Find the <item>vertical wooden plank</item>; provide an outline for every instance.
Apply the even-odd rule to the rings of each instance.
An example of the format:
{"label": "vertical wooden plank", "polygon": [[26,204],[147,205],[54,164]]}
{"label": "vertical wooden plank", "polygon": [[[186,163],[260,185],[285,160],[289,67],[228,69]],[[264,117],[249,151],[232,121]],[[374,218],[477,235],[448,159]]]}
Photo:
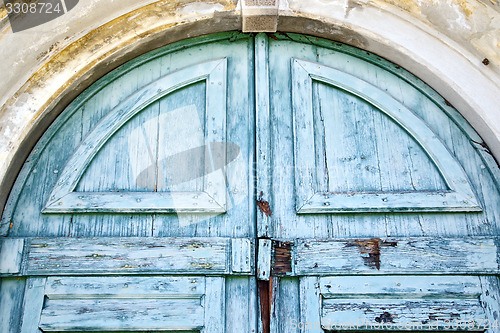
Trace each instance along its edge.
{"label": "vertical wooden plank", "polygon": [[252,263],[253,265],[252,256],[252,244],[249,239],[237,238],[233,238],[231,241],[231,266],[232,272],[237,273],[250,273],[252,269]]}
{"label": "vertical wooden plank", "polygon": [[299,281],[295,278],[276,278],[275,276],[272,287],[273,291],[271,303],[271,333],[295,333],[300,332],[291,320],[300,318],[299,295]]}
{"label": "vertical wooden plank", "polygon": [[249,310],[248,308],[249,316],[249,320],[248,331],[253,333],[259,331],[258,316],[259,312],[258,295],[258,283],[257,278],[254,276],[248,278],[249,288],[248,287],[249,294],[246,296],[249,300]]}
{"label": "vertical wooden plank", "polygon": [[257,279],[267,281],[270,279],[271,269],[272,242],[270,239],[258,239],[258,249],[257,272]]}
{"label": "vertical wooden plank", "polygon": [[224,332],[225,324],[225,301],[226,297],[225,286],[225,277],[207,277],[206,280],[204,304],[204,312],[205,314],[204,327],[201,332],[204,333],[217,333]]}
{"label": "vertical wooden plank", "polygon": [[225,300],[226,304],[225,315],[226,317],[225,332],[250,332],[257,333],[256,324],[256,289],[255,291],[256,283],[255,277],[226,277],[226,291]]}
{"label": "vertical wooden plank", "polygon": [[486,330],[486,333],[495,333],[499,332],[500,318],[500,284],[498,276],[481,276],[479,277],[481,285],[482,293],[480,297],[481,302],[486,313],[486,316],[489,321],[488,330]]}
{"label": "vertical wooden plank", "polygon": [[299,323],[302,323],[300,332],[304,333],[324,333],[320,326],[321,318],[321,300],[319,278],[317,277],[303,277],[299,279],[300,287],[300,319],[293,324],[299,326]]}
{"label": "vertical wooden plank", "polygon": [[23,304],[23,311],[21,329],[21,333],[29,333],[42,332],[39,328],[39,324],[41,313],[43,307],[44,301],[44,293],[46,281],[46,278],[29,278],[26,282],[26,287]]}
{"label": "vertical wooden plank", "polygon": [[[255,237],[256,231],[256,216],[254,196],[255,190],[255,110],[254,41],[253,36],[244,43],[233,44],[234,51],[228,61],[226,132],[226,138],[228,142],[239,145],[240,156],[225,168],[228,193],[228,210],[233,215],[225,217],[224,233],[232,237]],[[241,222],[235,221],[243,217]],[[227,50],[225,45],[222,51]],[[244,232],[247,236],[242,236]]]}
{"label": "vertical wooden plank", "polygon": [[0,331],[7,333],[18,333],[20,329],[21,318],[23,310],[22,306],[23,302],[25,285],[25,279],[19,278],[0,278]]}
{"label": "vertical wooden plank", "polygon": [[[262,200],[270,201],[272,197],[270,161],[272,159],[270,143],[271,138],[270,127],[269,83],[268,38],[264,33],[259,33],[255,39],[255,98],[256,130],[256,167],[255,171],[256,177],[256,190],[258,197]],[[268,237],[270,234],[270,217],[265,214],[257,214],[257,237]]]}
{"label": "vertical wooden plank", "polygon": [[[297,216],[297,229],[289,230],[295,234],[295,230],[301,229],[301,231],[307,233],[307,237],[322,237],[329,232],[330,223],[332,216],[324,215],[326,216],[309,216],[305,218]],[[315,45],[297,44],[286,41],[286,47],[289,51],[289,58],[284,57],[278,53],[277,55],[288,67],[287,72],[289,72],[293,79],[292,57],[299,59],[309,59],[314,61],[318,61],[318,49]],[[307,153],[309,157],[313,158],[311,165],[314,170],[324,169],[325,164],[321,164],[324,160],[324,154],[312,152]],[[293,145],[293,164],[289,165],[292,170],[290,172],[291,176],[295,178],[298,163],[303,159],[297,160],[295,155],[297,146]],[[305,181],[302,186],[310,187],[313,193],[317,192],[320,187],[320,183],[317,179],[311,175],[312,182],[308,185]],[[313,133],[315,130],[316,121],[321,121],[321,115],[316,119],[312,108],[306,111],[313,119]],[[297,128],[295,111],[292,111],[292,132],[294,137]],[[288,84],[288,88],[292,103],[289,109],[295,110],[293,103],[294,94],[293,89],[293,85]],[[292,179],[292,186],[297,186],[297,179]],[[281,110],[285,114],[289,112],[285,107]],[[306,95],[312,100],[313,91],[309,91],[311,95]],[[297,209],[297,197],[295,197],[295,203],[294,208]],[[311,137],[310,141],[315,145],[315,139]],[[282,76],[278,72],[278,80],[282,80],[279,76]],[[310,77],[312,87],[314,85]],[[320,128],[324,124],[318,124]],[[288,220],[286,222],[282,224],[288,224]],[[293,224],[289,226],[293,229]],[[317,137],[316,133],[313,137]],[[308,102],[310,105],[312,102]]]}
{"label": "vertical wooden plank", "polygon": [[[281,278],[271,276],[269,283],[269,319],[270,323],[269,328],[269,333],[279,333],[284,332],[283,328],[283,324],[281,319],[284,318],[282,312],[286,305],[280,302],[283,301],[281,286]],[[287,314],[291,314],[291,311],[287,311]]]}
{"label": "vertical wooden plank", "polygon": [[0,274],[12,274],[19,273],[21,268],[21,264],[24,246],[24,239],[11,239],[8,238],[4,239],[0,239]]}
{"label": "vertical wooden plank", "polygon": [[[227,112],[227,58],[224,58],[214,70],[210,74],[206,84],[206,97],[205,122],[205,142],[209,145],[207,150],[209,156],[205,156],[206,160],[205,165],[210,161],[212,172],[204,175],[204,190],[217,202],[225,209],[227,209],[227,196],[225,168],[227,164],[226,144],[224,151],[218,154],[210,148],[212,143],[220,142],[227,143],[227,128],[226,124]],[[220,160],[223,160],[223,166],[220,170],[216,170],[214,166],[220,164]]]}
{"label": "vertical wooden plank", "polygon": [[41,152],[41,156],[34,164],[29,166],[30,170],[28,177],[23,185],[19,185],[23,187],[17,201],[16,206],[10,218],[10,222],[12,226],[9,231],[9,236],[17,237],[34,236],[68,236],[70,227],[71,216],[67,215],[47,216],[40,213],[42,209],[49,198],[50,192],[57,182],[59,177],[59,172],[62,171],[66,161],[79,143],[79,125],[71,118],[44,147],[37,147]]}
{"label": "vertical wooden plank", "polygon": [[299,229],[295,213],[294,187],[292,121],[290,87],[291,80],[290,73],[290,61],[288,55],[290,51],[289,46],[269,39],[268,45],[270,108],[269,114],[270,130],[270,155],[266,158],[270,166],[269,174],[258,174],[258,177],[269,177],[272,196],[264,199],[272,203],[272,221],[269,234],[270,237],[282,237],[293,236],[293,232]]}

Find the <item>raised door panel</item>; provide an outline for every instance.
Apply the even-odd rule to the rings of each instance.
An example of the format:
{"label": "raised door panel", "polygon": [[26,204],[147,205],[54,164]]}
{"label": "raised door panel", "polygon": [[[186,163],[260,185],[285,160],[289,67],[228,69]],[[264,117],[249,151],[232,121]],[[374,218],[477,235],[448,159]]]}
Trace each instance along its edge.
{"label": "raised door panel", "polygon": [[467,177],[460,165],[428,126],[410,110],[391,96],[380,89],[352,75],[318,63],[292,59],[292,85],[294,136],[295,189],[298,213],[386,212],[401,211],[405,212],[420,211],[481,211]]}
{"label": "raised door panel", "polygon": [[[482,292],[479,278],[458,276],[425,278],[412,276],[385,276],[383,277],[327,277],[321,278],[309,277],[300,279],[301,304],[304,311],[301,323],[308,323],[313,332],[334,331],[454,331],[485,331],[493,325],[487,318],[481,303],[480,296]],[[310,323],[317,322],[316,328]]]}
{"label": "raised door panel", "polygon": [[[271,296],[269,332],[317,332],[381,330],[379,323],[426,322],[427,327],[390,327],[394,331],[445,331],[453,327],[428,325],[431,319],[472,321],[468,330],[498,332],[496,319],[498,259],[499,170],[490,155],[476,144],[483,142],[456,110],[424,83],[398,66],[369,53],[338,43],[292,34],[279,33],[256,38],[256,66],[257,95],[263,97],[257,105],[257,190],[259,249],[258,271],[263,287]],[[431,296],[399,291],[392,285],[394,279],[422,285],[435,290]],[[346,318],[365,323],[357,327],[337,327],[334,322]],[[454,291],[439,287],[443,281],[461,285]],[[330,293],[326,287],[335,285],[339,292]],[[376,284],[371,292],[362,288]],[[473,293],[465,292],[471,285],[475,288]]]}
{"label": "raised door panel", "polygon": [[263,44],[262,51],[268,61],[269,85],[260,85],[262,96],[266,90],[269,103],[257,110],[257,120],[263,123],[257,137],[257,197],[261,211],[259,218],[260,235],[282,239],[301,237],[312,238],[349,237],[432,236],[497,235],[497,216],[500,197],[497,185],[498,170],[488,154],[477,149],[475,142],[481,141],[463,118],[429,87],[402,69],[371,54],[337,44],[290,34],[278,35]]}
{"label": "raised door panel", "polygon": [[224,298],[225,293],[223,277],[184,277],[60,277],[36,278],[28,280],[25,301],[25,310],[22,321],[21,332],[42,332],[133,331],[153,331],[220,332],[224,330]]}
{"label": "raised door panel", "polygon": [[20,174],[2,218],[1,233],[16,237],[55,236],[97,237],[102,236],[217,236],[246,237],[253,236],[255,227],[252,221],[254,214],[252,167],[254,141],[251,132],[253,125],[253,40],[249,36],[235,33],[218,35],[160,49],[127,63],[101,79],[69,105],[38,143]]}
{"label": "raised door panel", "polygon": [[[233,144],[226,144],[226,96],[227,58],[205,62],[184,68],[164,76],[134,93],[110,111],[85,138],[66,164],[42,213],[149,213],[153,212],[174,213],[222,213],[226,211],[226,187],[224,176],[225,168],[229,163],[227,156],[241,159],[239,147]],[[189,92],[203,100],[196,105],[183,98],[184,93],[174,94],[180,89],[202,81]],[[171,108],[167,103],[180,98],[186,104]]]}

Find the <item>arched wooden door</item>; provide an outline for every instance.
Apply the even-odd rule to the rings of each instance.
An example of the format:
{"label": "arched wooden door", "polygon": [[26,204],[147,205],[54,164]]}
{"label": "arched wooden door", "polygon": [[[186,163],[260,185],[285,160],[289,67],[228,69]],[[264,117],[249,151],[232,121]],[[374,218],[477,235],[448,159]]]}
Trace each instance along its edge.
{"label": "arched wooden door", "polygon": [[450,105],[411,74],[373,55],[339,43],[291,34],[250,35],[231,33],[204,37],[159,49],[125,64],[97,82],[69,105],[35,146],[16,182],[0,223],[1,243],[0,327],[6,332],[79,332],[84,331],[221,332],[432,331],[460,330],[498,332],[498,222],[500,218],[499,169],[478,136]]}

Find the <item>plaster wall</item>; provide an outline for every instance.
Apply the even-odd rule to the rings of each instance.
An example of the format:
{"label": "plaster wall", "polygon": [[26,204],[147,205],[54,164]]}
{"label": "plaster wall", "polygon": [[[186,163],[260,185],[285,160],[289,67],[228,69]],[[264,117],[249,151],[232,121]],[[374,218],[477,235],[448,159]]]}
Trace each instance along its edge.
{"label": "plaster wall", "polygon": [[71,100],[97,79],[115,67],[145,52],[178,40],[216,32],[242,29],[242,22],[249,18],[257,22],[262,18],[275,20],[275,24],[266,24],[264,31],[276,26],[278,31],[295,32],[319,36],[347,43],[378,54],[409,70],[426,82],[457,108],[479,133],[499,161],[500,154],[500,3],[496,0],[264,0],[248,0],[244,3],[233,0],[80,0],[76,7],[63,16],[31,29],[13,33],[3,4],[0,11],[0,212],[4,204],[13,182],[28,153],[46,128]]}

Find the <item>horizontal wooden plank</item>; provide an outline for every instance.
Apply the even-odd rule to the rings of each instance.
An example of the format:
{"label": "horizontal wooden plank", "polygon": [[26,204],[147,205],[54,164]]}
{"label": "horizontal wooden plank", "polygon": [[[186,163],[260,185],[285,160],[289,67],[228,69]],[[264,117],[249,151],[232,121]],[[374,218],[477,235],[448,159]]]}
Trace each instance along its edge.
{"label": "horizontal wooden plank", "polygon": [[[115,274],[125,275],[130,274],[170,274],[211,275],[232,274],[231,267],[231,238],[210,237],[204,238],[146,238],[133,237],[129,238],[34,238],[29,240],[27,259],[24,275],[92,275]],[[249,275],[253,272],[238,272],[239,275]]]}
{"label": "horizontal wooden plank", "polygon": [[106,331],[155,330],[170,331],[174,330],[197,331],[203,327],[204,317],[204,310],[199,299],[135,299],[129,300],[125,299],[115,300],[111,299],[99,300],[52,300],[48,299],[41,315],[39,326],[44,332],[51,331]]}
{"label": "horizontal wooden plank", "polygon": [[332,213],[357,213],[380,212],[476,212],[482,211],[481,207],[473,200],[469,197],[457,192],[445,191],[417,191],[413,192],[375,192],[371,193],[361,192],[335,193],[316,193],[297,210],[297,214]]}
{"label": "horizontal wooden plank", "polygon": [[390,330],[395,331],[438,331],[457,330],[458,325],[459,330],[472,331],[485,331],[485,315],[478,299],[468,299],[452,300],[448,299],[412,300],[397,299],[381,300],[353,299],[344,300],[324,299],[322,309],[321,324],[324,329],[333,330],[340,328],[344,331],[385,331]]}
{"label": "horizontal wooden plank", "polygon": [[319,280],[321,294],[323,298],[410,298],[450,298],[454,299],[463,298],[470,298],[477,299],[481,293],[481,285],[478,276],[433,276],[429,277],[417,276],[336,276],[334,277],[323,277]]}
{"label": "horizontal wooden plank", "polygon": [[95,192],[73,192],[67,194],[55,202],[48,205],[42,210],[42,213],[135,213],[225,213],[225,208],[215,201],[211,196],[204,192]]}
{"label": "horizontal wooden plank", "polygon": [[478,237],[456,238],[409,237],[411,238],[369,239],[317,240],[300,239],[296,240],[294,250],[294,275],[342,275],[365,274],[369,275],[384,274],[403,274],[407,275],[422,274],[496,274],[500,271],[497,260],[498,254],[498,247],[494,238]]}
{"label": "horizontal wooden plank", "polygon": [[24,244],[24,239],[14,239],[4,238],[0,240],[0,274],[15,274],[20,272],[23,252]]}
{"label": "horizontal wooden plank", "polygon": [[45,289],[45,295],[50,299],[100,299],[123,298],[129,299],[133,298],[150,299],[201,298],[205,293],[205,277],[191,277],[177,276],[163,277],[143,276],[139,277],[135,276],[108,276],[106,277],[48,277]]}

